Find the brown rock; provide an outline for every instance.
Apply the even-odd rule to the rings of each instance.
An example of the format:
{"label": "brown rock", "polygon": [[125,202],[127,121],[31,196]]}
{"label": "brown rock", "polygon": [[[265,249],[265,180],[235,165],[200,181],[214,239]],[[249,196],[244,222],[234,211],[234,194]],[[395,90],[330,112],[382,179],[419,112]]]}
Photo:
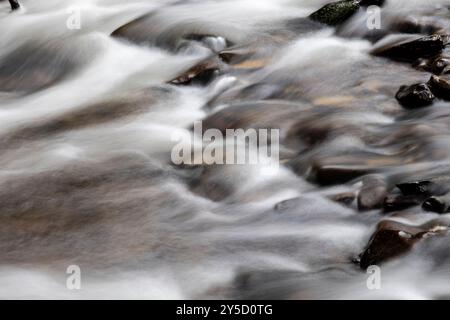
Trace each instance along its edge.
{"label": "brown rock", "polygon": [[386,220],[379,223],[376,230],[369,241],[367,247],[360,256],[360,268],[365,269],[372,265],[377,265],[393,258],[407,253],[417,242],[426,237],[440,234],[446,228],[435,225],[412,226],[393,221]]}
{"label": "brown rock", "polygon": [[435,96],[441,99],[449,101],[450,99],[450,82],[444,78],[433,75],[430,79],[428,83],[428,85]]}
{"label": "brown rock", "polygon": [[206,85],[209,83],[220,73],[221,67],[217,60],[218,59],[208,59],[192,67],[175,78],[167,82],[174,85],[188,85],[192,84],[197,85]]}

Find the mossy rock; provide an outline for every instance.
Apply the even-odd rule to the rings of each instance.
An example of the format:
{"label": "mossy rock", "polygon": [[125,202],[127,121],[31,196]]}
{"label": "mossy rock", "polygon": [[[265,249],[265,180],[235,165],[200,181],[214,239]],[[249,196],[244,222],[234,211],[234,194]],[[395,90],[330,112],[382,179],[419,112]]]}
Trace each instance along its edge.
{"label": "mossy rock", "polygon": [[310,19],[332,26],[336,26],[344,22],[359,10],[360,6],[358,2],[353,0],[344,0],[341,1],[330,3],[310,15]]}

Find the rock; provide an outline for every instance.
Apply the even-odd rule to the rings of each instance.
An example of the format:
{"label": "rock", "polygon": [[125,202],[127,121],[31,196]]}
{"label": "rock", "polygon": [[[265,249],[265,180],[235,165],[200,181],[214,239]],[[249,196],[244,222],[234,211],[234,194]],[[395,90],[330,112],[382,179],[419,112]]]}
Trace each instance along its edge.
{"label": "rock", "polygon": [[439,57],[435,59],[434,59],[431,65],[431,69],[433,73],[438,74],[450,74],[450,57]]}
{"label": "rock", "polygon": [[438,75],[445,74],[449,74],[450,72],[450,58],[446,56],[438,56],[431,59],[422,59],[417,62],[414,66],[418,69],[433,73],[434,74]]}
{"label": "rock", "polygon": [[20,4],[19,4],[18,0],[9,0],[10,6],[11,4],[11,9],[14,10],[16,10],[20,8]]}
{"label": "rock", "polygon": [[421,204],[424,198],[424,197],[417,196],[413,195],[408,196],[400,195],[388,195],[384,200],[383,208],[386,213],[388,212],[399,211],[412,207],[417,206]]}
{"label": "rock", "polygon": [[427,199],[423,202],[422,208],[426,211],[428,211],[438,213],[446,213],[450,212],[450,194],[448,194],[444,196],[434,196]]}
{"label": "rock", "polygon": [[440,54],[445,47],[444,36],[438,35],[427,36],[418,38],[414,36],[403,37],[399,39],[396,38],[389,42],[378,47],[372,51],[372,54],[378,56],[386,57],[396,61],[407,62],[413,62],[421,58],[431,58]]}
{"label": "rock", "polygon": [[206,85],[210,83],[220,72],[221,68],[219,64],[216,59],[208,59],[200,63],[189,69],[180,75],[173,79],[167,82],[174,85],[191,85],[189,84],[198,85]]}
{"label": "rock", "polygon": [[56,42],[50,42],[45,44],[29,42],[19,47],[2,58],[0,62],[0,91],[26,93],[30,93],[47,88],[69,77],[79,66],[82,62],[81,55],[73,54],[67,54],[69,50],[61,48]]}
{"label": "rock", "polygon": [[449,81],[437,76],[433,75],[430,79],[428,83],[428,85],[433,94],[440,99],[450,101],[450,83]]}
{"label": "rock", "polygon": [[389,220],[386,220],[379,223],[376,230],[370,239],[366,248],[360,256],[360,268],[365,269],[372,265],[378,265],[386,261],[404,254],[408,252],[418,241],[427,237],[439,234],[444,230],[438,226],[426,224],[422,226],[412,226]]}
{"label": "rock", "polygon": [[369,6],[373,5],[380,6],[380,7],[384,5],[385,4],[385,0],[362,0],[358,3],[362,6]]}
{"label": "rock", "polygon": [[349,0],[344,0],[327,4],[323,7],[309,16],[312,20],[316,21],[332,26],[336,26],[344,22],[349,18],[355,13],[357,12],[360,6],[357,1]]}
{"label": "rock", "polygon": [[325,186],[345,183],[364,175],[368,174],[372,172],[373,168],[363,165],[328,165],[324,164],[316,163],[311,168],[310,174],[308,176],[308,180],[316,183],[320,185]]}
{"label": "rock", "polygon": [[358,210],[370,210],[382,207],[383,205],[383,201],[387,194],[387,185],[383,177],[378,175],[370,175],[363,178],[363,186],[359,194],[357,199],[358,205]]}
{"label": "rock", "polygon": [[418,83],[420,84],[416,84],[409,86],[401,86],[395,97],[398,101],[404,108],[411,109],[419,108],[428,106],[432,104],[435,98],[434,94],[433,94],[428,85],[423,83]]}
{"label": "rock", "polygon": [[434,178],[427,180],[416,181],[397,184],[397,188],[401,191],[403,195],[408,196],[412,195],[413,196],[421,195],[426,196],[439,195],[443,195],[450,192],[450,178],[446,177],[437,177],[439,178]]}

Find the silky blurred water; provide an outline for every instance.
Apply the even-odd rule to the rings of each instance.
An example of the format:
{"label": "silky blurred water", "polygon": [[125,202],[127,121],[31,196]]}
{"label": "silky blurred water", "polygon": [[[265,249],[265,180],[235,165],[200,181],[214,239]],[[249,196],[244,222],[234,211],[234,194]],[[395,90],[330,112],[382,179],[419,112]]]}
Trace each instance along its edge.
{"label": "silky blurred water", "polygon": [[[360,190],[361,180],[323,188],[306,179],[313,160],[368,154],[378,173],[389,179],[417,178],[450,173],[450,104],[441,101],[425,111],[405,113],[393,98],[400,85],[427,80],[429,75],[410,66],[371,56],[364,8],[339,30],[310,23],[303,19],[329,1],[323,0],[158,1],[24,0],[20,11],[10,13],[8,2],[0,2],[0,184],[0,298],[125,299],[275,298],[284,299],[429,299],[449,296],[450,247],[446,238],[421,243],[408,256],[395,259],[382,267],[382,290],[369,290],[366,285],[368,275],[350,262],[363,248],[382,216],[377,209],[360,214],[354,205],[348,206],[330,200],[330,195]],[[265,166],[238,165],[178,168],[170,161],[174,133],[189,135],[196,119],[211,128],[280,128],[282,165],[275,173]],[[232,66],[207,86],[176,86],[166,83],[214,52],[202,42],[185,40],[188,34],[219,36],[246,52],[255,52],[242,63]],[[426,15],[439,20],[449,0],[407,1],[392,0],[381,10],[384,27],[401,17]],[[111,33],[127,23],[145,15],[133,38],[112,37]],[[82,290],[66,289],[67,266],[80,265]],[[438,217],[415,208],[399,216],[408,223],[419,223]],[[80,10],[81,28],[73,30],[67,28],[68,8]],[[329,134],[312,143],[294,138],[303,130],[308,134],[325,131]],[[215,46],[224,44],[216,38]]]}

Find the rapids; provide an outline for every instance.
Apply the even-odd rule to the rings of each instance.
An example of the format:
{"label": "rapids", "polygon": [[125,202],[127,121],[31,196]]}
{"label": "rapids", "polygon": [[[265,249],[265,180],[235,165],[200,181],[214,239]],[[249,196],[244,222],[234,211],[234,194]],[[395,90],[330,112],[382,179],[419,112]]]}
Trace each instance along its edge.
{"label": "rapids", "polygon": [[[390,184],[450,174],[450,103],[438,100],[431,108],[405,111],[394,98],[399,86],[428,80],[430,74],[405,64],[369,54],[380,38],[396,36],[392,26],[406,18],[435,20],[450,31],[450,0],[388,0],[381,12],[383,28],[375,32],[367,29],[364,7],[346,23],[334,29],[306,19],[329,0],[129,0],[21,0],[22,8],[11,13],[8,1],[0,1],[0,231],[0,298],[81,299],[221,299],[225,298],[324,299],[429,299],[450,297],[450,244],[448,237],[428,239],[418,244],[410,253],[382,264],[381,290],[369,290],[365,284],[369,275],[351,262],[365,247],[379,220],[386,218],[378,208],[360,213],[355,202],[343,203],[331,200],[335,194],[356,193],[362,188],[361,176],[336,183],[315,180],[314,164],[358,165],[385,178]],[[191,136],[193,123],[202,119],[204,128],[279,128],[281,167],[277,170],[265,165],[174,166],[170,161],[174,133]],[[213,80],[205,84],[175,85],[168,82],[203,60],[225,50],[230,58]],[[436,218],[448,218],[416,207],[393,214],[392,219],[410,224],[421,224]],[[66,268],[71,265],[81,266],[81,290],[66,289]],[[80,29],[68,29],[67,21],[75,11],[80,13]]]}

